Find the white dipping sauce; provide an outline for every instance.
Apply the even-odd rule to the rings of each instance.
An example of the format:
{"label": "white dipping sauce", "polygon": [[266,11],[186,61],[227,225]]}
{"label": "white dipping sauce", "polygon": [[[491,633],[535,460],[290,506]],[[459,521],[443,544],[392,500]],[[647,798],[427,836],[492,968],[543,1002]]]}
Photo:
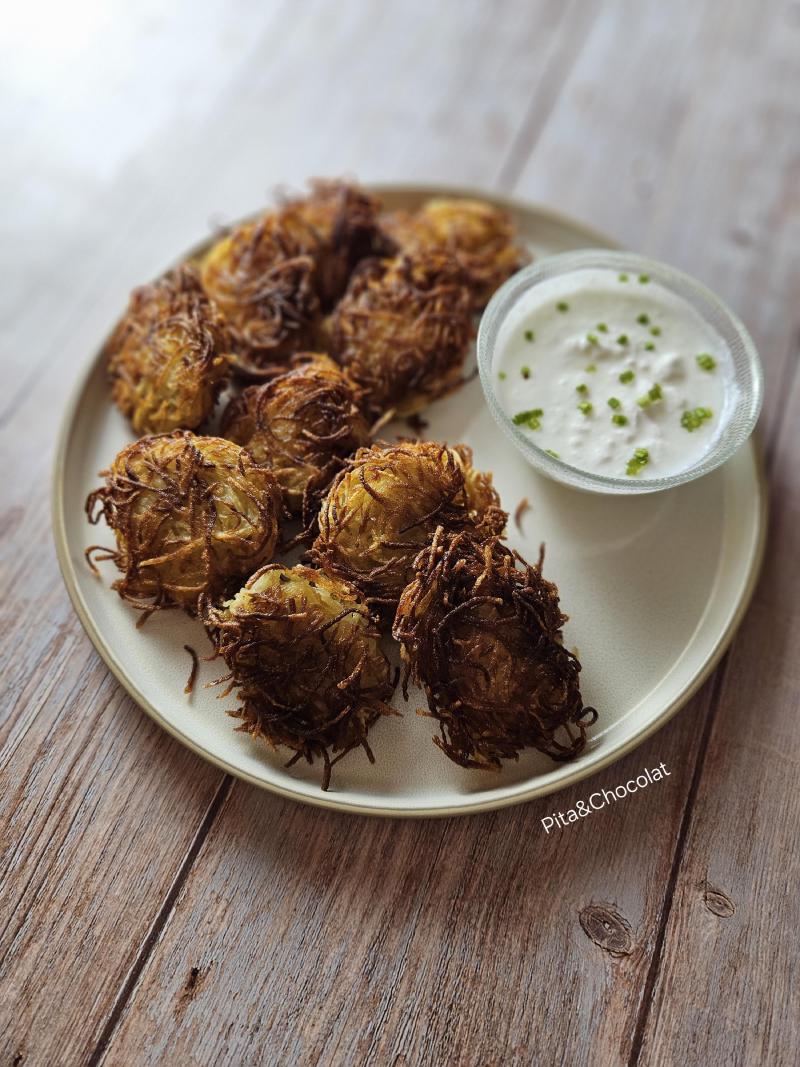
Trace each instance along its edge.
{"label": "white dipping sauce", "polygon": [[662,477],[683,471],[699,462],[713,444],[725,422],[735,387],[732,364],[724,341],[687,302],[644,275],[622,274],[606,269],[583,269],[545,281],[526,291],[502,325],[493,371],[497,396],[507,415],[540,447],[581,470],[612,477]]}

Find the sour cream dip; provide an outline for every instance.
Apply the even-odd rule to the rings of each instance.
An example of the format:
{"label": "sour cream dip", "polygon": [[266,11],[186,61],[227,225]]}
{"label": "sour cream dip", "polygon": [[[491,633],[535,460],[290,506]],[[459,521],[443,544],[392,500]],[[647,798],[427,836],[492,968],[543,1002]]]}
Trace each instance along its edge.
{"label": "sour cream dip", "polygon": [[596,267],[575,270],[546,279],[522,293],[499,330],[491,371],[496,399],[511,423],[544,451],[583,471],[613,478],[634,479],[670,477],[694,466],[714,447],[731,414],[738,393],[733,362],[726,342],[689,302],[647,275]]}

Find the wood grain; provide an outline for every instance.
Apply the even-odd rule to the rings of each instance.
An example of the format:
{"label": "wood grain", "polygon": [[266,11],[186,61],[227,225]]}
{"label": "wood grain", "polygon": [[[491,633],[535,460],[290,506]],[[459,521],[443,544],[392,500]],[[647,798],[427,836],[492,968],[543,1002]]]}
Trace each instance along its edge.
{"label": "wood grain", "polygon": [[[321,811],[313,815],[237,783],[186,882],[186,886],[128,1004],[105,1063],[162,1062],[168,1054],[179,1062],[282,1063],[615,1063],[627,1059],[653,945],[654,919],[660,911],[691,771],[691,755],[675,723],[636,753],[591,781],[521,808],[467,819],[427,822],[360,820]],[[544,834],[540,817],[567,808],[596,789],[608,788],[663,760],[672,773],[662,784],[566,831]],[[583,910],[602,905],[615,925],[627,924],[633,933],[631,951],[623,956],[599,946],[580,926]],[[701,714],[707,691],[696,701],[693,714]]]}
{"label": "wood grain", "polygon": [[[775,508],[770,553],[750,613],[735,643],[712,730],[669,917],[652,1008],[643,1037],[642,1062],[656,1064],[673,1058],[701,1062],[712,1057],[724,1062],[796,1064],[800,995],[797,984],[800,901],[796,889],[800,875],[798,768],[800,761],[800,663],[800,619],[796,610],[797,578],[790,580],[786,563],[800,558],[800,440],[792,418],[785,419],[776,447],[772,489],[779,506]],[[800,375],[786,398],[790,413],[800,401]],[[690,1014],[680,1008],[686,998],[694,1005]]]}
{"label": "wood grain", "polygon": [[[800,748],[797,725],[798,453],[789,411],[796,409],[800,232],[797,65],[800,24],[796,3],[564,4],[340,1],[183,3],[90,9],[42,34],[34,11],[19,10],[0,52],[5,101],[0,127],[14,146],[0,179],[4,217],[0,257],[5,395],[0,399],[0,665],[0,764],[5,802],[0,813],[0,1050],[8,1063],[460,1063],[791,1062],[796,1043],[796,812],[792,789]],[[442,823],[385,823],[306,810],[226,779],[158,731],[120,692],[83,636],[59,581],[49,537],[46,492],[55,426],[68,384],[135,284],[156,272],[214,222],[252,211],[276,183],[345,170],[373,179],[493,184],[545,201],[698,274],[739,308],[760,346],[767,370],[766,434],[774,457],[773,541],[768,569],[727,665],[677,719],[641,749],[591,782],[593,790],[663,760],[673,774],[662,785],[555,836],[542,833],[540,816],[585,796],[590,783],[518,810]]]}
{"label": "wood grain", "polygon": [[[569,166],[578,145],[616,104],[615,121],[629,132],[618,153],[594,139],[594,152],[606,151],[599,180],[607,195],[598,205],[599,218],[636,243],[710,281],[738,309],[756,339],[766,367],[765,438],[770,458],[781,440],[773,478],[773,539],[767,568],[750,615],[719,675],[720,698],[710,707],[709,742],[703,741],[675,864],[675,897],[670,893],[633,1047],[633,1058],[651,1062],[795,1062],[797,999],[791,975],[797,966],[797,939],[780,934],[797,923],[797,911],[785,897],[786,861],[797,870],[796,818],[775,819],[800,753],[797,725],[797,682],[790,650],[798,647],[791,606],[797,595],[797,578],[787,581],[786,563],[796,552],[797,465],[796,438],[785,415],[800,353],[800,321],[793,303],[800,286],[800,267],[795,252],[800,234],[800,106],[796,92],[800,22],[794,5],[778,4],[767,22],[747,4],[733,4],[720,27],[712,26],[700,5],[652,10],[650,30],[639,48],[620,55],[617,70],[631,67],[631,78],[615,79],[601,96],[590,91],[595,38],[591,38],[561,96],[566,118],[556,110],[539,146],[562,145],[563,130],[569,131],[564,170],[529,167],[519,185],[540,198],[550,186],[567,202],[579,202],[597,178],[598,169]],[[692,78],[689,64],[659,64],[659,56],[692,37],[707,60]],[[731,884],[752,899],[754,880],[761,883],[758,900],[729,917]],[[625,32],[620,8],[617,23],[607,19],[597,28],[618,41]],[[740,926],[741,936],[722,933],[723,917]],[[777,642],[769,617],[788,621]],[[703,826],[703,844],[694,847],[696,820]],[[748,84],[746,118],[743,112],[739,85]],[[751,1013],[764,1024],[752,1027],[744,1021]],[[628,92],[632,81],[639,89],[634,100]],[[691,157],[699,171],[685,167]],[[682,715],[687,733],[694,726]]]}

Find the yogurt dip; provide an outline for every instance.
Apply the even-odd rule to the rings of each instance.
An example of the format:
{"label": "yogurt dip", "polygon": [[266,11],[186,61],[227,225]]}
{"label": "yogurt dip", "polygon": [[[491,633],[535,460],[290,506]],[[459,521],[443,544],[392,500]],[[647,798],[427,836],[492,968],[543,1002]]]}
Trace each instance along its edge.
{"label": "yogurt dip", "polygon": [[605,268],[584,268],[551,278],[525,291],[502,326],[492,367],[496,397],[509,419],[541,449],[571,465],[591,473],[616,478],[657,478],[676,474],[694,466],[710,451],[728,419],[736,389],[733,364],[725,342],[689,303],[645,274],[631,274]]}

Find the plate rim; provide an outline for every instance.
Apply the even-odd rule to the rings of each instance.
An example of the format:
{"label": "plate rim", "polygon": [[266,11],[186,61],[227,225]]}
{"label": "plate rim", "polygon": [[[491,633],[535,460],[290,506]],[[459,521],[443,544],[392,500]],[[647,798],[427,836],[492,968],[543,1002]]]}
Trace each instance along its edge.
{"label": "plate rim", "polygon": [[[328,794],[310,795],[259,778],[217,756],[169,722],[140,690],[133,679],[124,671],[98,629],[80,591],[67,539],[64,488],[67,448],[82,397],[102,356],[106,339],[86,358],[76,377],[63,410],[55,446],[51,484],[51,518],[58,565],[71,603],[92,645],[119,684],[145,713],[172,737],[223,772],[284,799],[346,814],[390,818],[442,818],[471,815],[510,807],[562,791],[616,763],[668,723],[688,703],[712,673],[728,649],[752,599],[764,556],[768,519],[768,488],[758,427],[745,446],[752,452],[755,465],[757,501],[757,538],[749,560],[747,576],[734,612],[702,665],[674,699],[655,718],[612,751],[597,760],[575,764],[572,772],[555,784],[531,785],[512,796],[470,800],[457,804],[418,808],[367,805],[339,800]],[[369,182],[364,187],[376,193],[428,197],[439,195],[485,199],[515,213],[535,214],[549,222],[583,232],[601,247],[620,248],[616,241],[576,219],[544,205],[478,188],[431,183]],[[211,236],[191,247],[182,258],[192,257],[209,244]],[[233,226],[259,213],[231,222]]]}

